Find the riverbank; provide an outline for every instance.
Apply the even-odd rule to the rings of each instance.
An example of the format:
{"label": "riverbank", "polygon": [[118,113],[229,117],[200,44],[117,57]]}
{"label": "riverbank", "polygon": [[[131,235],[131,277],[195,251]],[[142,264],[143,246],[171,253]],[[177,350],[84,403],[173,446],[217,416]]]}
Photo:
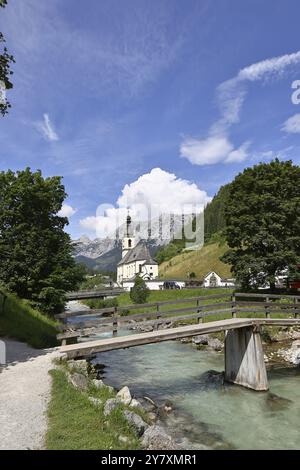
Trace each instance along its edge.
{"label": "riverbank", "polygon": [[[223,379],[224,361],[223,351],[218,352],[209,347],[198,346],[193,343],[184,343],[175,341],[98,354],[93,361],[98,367],[104,381],[117,389],[127,385],[137,398],[148,396],[156,405],[159,412],[159,418],[166,430],[182,449],[298,449],[299,443],[300,388],[299,388],[300,368],[283,361],[271,347],[267,352],[269,359],[267,366],[270,391],[258,393],[241,387],[225,383]],[[277,342],[274,347],[283,348],[283,343]],[[290,341],[284,345],[289,350]]]}
{"label": "riverbank", "polygon": [[141,403],[131,396],[130,390],[125,387],[118,391],[107,385],[101,380],[97,379],[97,371],[85,360],[79,361],[55,361],[55,368],[50,373],[52,377],[52,390],[51,399],[48,410],[48,428],[46,442],[47,449],[54,450],[77,450],[84,449],[107,450],[111,449],[118,450],[132,450],[144,448],[171,449],[177,448],[170,438],[158,424],[156,414],[147,410]]}

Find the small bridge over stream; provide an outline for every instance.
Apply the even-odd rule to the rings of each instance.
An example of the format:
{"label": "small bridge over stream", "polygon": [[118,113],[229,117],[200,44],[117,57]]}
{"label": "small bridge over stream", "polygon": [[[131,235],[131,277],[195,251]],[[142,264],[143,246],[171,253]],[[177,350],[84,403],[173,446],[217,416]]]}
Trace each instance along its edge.
{"label": "small bridge over stream", "polygon": [[103,299],[109,297],[114,297],[119,295],[125,292],[124,289],[118,288],[104,288],[106,289],[96,290],[79,291],[75,292],[68,292],[66,295],[66,299],[69,300],[78,300],[99,299]]}
{"label": "small bridge over stream", "polygon": [[[65,342],[69,339],[77,339],[81,336],[86,336],[93,331],[97,334],[107,330],[107,324],[112,323],[110,329],[114,336],[110,338],[87,341],[75,344],[64,344],[61,348],[61,352],[66,354],[67,358],[76,358],[88,356],[101,352],[191,337],[198,335],[225,331],[225,380],[258,391],[268,390],[268,383],[261,336],[261,327],[266,326],[300,326],[300,318],[298,318],[300,311],[298,303],[300,296],[290,296],[255,294],[234,294],[227,302],[207,303],[209,301],[219,299],[229,294],[224,293],[216,296],[207,296],[157,303],[88,311],[78,312],[66,312],[57,316],[66,320],[73,316],[80,316],[110,314],[111,317],[85,321],[77,323],[75,330],[66,331],[57,336]],[[132,320],[138,321],[145,325],[151,325],[155,330],[126,336],[116,337],[118,325],[132,322]],[[199,322],[191,325],[179,325],[175,327],[159,330],[158,326],[168,322],[178,323],[188,320],[195,320]],[[170,304],[190,303],[196,302],[196,306],[170,310],[160,310]],[[149,309],[148,312],[122,316],[122,312],[139,308]],[[230,316],[230,318],[215,320],[217,315]],[[202,322],[210,316],[214,316],[213,321]],[[244,318],[237,318],[238,313]],[[180,315],[185,312],[190,314]]]}

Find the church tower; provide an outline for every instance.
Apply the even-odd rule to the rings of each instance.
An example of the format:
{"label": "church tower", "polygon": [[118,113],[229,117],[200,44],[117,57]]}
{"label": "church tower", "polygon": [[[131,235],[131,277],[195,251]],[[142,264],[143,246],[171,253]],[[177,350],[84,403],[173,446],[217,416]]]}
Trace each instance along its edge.
{"label": "church tower", "polygon": [[132,228],[130,215],[128,214],[126,221],[126,236],[123,238],[122,243],[122,260],[126,254],[135,246],[135,240]]}

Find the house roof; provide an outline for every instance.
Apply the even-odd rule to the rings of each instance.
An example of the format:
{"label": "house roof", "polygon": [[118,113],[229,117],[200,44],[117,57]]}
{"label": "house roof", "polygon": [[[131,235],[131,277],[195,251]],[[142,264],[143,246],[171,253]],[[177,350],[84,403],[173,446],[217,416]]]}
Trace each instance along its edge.
{"label": "house roof", "polygon": [[143,265],[144,264],[149,264],[156,265],[158,264],[151,256],[147,246],[146,245],[142,240],[140,240],[135,247],[129,250],[125,256],[121,260],[118,264],[118,266],[138,261],[144,261]]}

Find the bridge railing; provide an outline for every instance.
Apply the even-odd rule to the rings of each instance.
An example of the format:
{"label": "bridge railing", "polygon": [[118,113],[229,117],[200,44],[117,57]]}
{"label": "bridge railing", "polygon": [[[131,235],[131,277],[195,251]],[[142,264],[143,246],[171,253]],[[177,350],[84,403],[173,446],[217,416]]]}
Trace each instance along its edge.
{"label": "bridge railing", "polygon": [[[151,327],[156,328],[168,323],[184,323],[192,321],[202,322],[211,317],[217,320],[219,316],[236,318],[238,316],[246,317],[255,314],[269,318],[273,315],[288,315],[298,319],[300,312],[300,296],[269,294],[238,293],[232,294],[224,292],[220,294],[144,304],[122,306],[78,312],[65,312],[56,316],[66,321],[72,317],[82,317],[82,321],[61,325],[61,332],[57,337],[65,344],[67,340],[71,340],[86,336],[102,334],[109,331],[116,335],[119,327],[124,327],[129,324],[141,327]],[[131,310],[143,309],[143,312],[130,314]],[[180,308],[168,309],[171,305],[180,305]],[[229,300],[217,302],[210,301],[227,298]],[[191,304],[196,303],[192,306],[182,306],[179,304]],[[102,315],[109,315],[107,318]]]}

